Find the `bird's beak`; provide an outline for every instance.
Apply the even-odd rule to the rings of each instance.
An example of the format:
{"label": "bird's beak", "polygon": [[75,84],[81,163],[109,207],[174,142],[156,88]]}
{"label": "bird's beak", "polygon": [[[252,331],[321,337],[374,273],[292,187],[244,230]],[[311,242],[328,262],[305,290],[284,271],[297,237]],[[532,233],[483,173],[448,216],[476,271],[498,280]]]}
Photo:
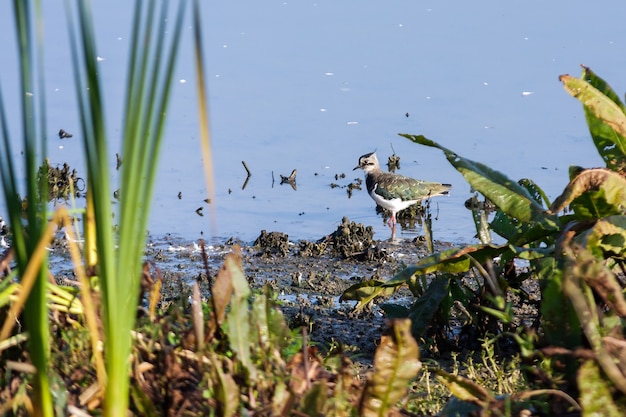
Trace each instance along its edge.
{"label": "bird's beak", "polygon": [[353,171],[357,169],[361,168],[360,164],[358,167],[357,165],[354,169],[353,167]]}

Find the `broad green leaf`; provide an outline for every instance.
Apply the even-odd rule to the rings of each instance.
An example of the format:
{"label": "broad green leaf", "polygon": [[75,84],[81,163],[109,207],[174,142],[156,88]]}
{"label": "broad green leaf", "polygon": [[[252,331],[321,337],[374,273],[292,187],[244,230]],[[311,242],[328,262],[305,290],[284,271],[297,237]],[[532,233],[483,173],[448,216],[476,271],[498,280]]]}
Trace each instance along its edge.
{"label": "broad green leaf", "polygon": [[392,319],[403,318],[407,318],[409,314],[409,309],[405,306],[393,303],[384,303],[380,305],[381,309],[385,312],[386,317]]}
{"label": "broad green leaf", "polygon": [[620,99],[618,94],[614,91],[606,81],[600,77],[588,67],[582,66],[583,70],[580,78],[585,80],[601,92],[619,106],[622,110],[626,112],[626,108]]}
{"label": "broad green leaf", "polygon": [[544,191],[533,181],[531,179],[523,178],[518,183],[527,190],[532,198],[540,205],[545,205],[545,207],[549,207],[550,203]]}
{"label": "broad green leaf", "polygon": [[216,392],[217,402],[220,406],[219,415],[223,417],[230,417],[236,414],[238,410],[238,406],[240,402],[240,397],[239,386],[231,374],[225,372],[219,358],[212,351],[210,354],[210,360],[217,377]]}
{"label": "broad green leaf", "polygon": [[578,278],[582,278],[606,303],[619,317],[626,317],[626,301],[622,292],[622,288],[614,274],[606,265],[604,258],[595,256],[591,250],[580,245],[574,244],[571,252],[567,252],[566,272]]}
{"label": "broad green leaf", "polygon": [[479,262],[496,257],[509,250],[509,246],[505,245],[501,246],[491,245],[469,245],[463,248],[453,248],[425,257],[417,263],[406,268],[383,285],[392,287],[407,282],[416,274],[426,274],[435,272],[454,273],[460,273],[467,272],[472,266],[471,259],[466,255],[470,255]]}
{"label": "broad green leaf", "polygon": [[566,238],[561,247],[563,259],[563,292],[569,299],[576,313],[587,341],[594,353],[595,359],[608,378],[622,394],[626,393],[626,377],[622,371],[624,364],[618,352],[605,343],[600,315],[603,314],[599,310],[587,283],[596,281],[599,261],[589,251],[576,243]]}
{"label": "broad green leaf", "polygon": [[[484,208],[484,203],[481,203],[478,199],[476,192],[472,197],[470,201],[469,207],[471,207],[472,215],[477,233],[476,235],[481,243],[486,244],[491,243],[491,237],[488,220],[488,216],[489,212]],[[467,201],[465,206],[468,207]]]}
{"label": "broad green leaf", "polygon": [[[385,282],[378,280],[369,280],[355,284],[346,289],[340,297],[339,302],[353,300],[358,301],[358,303],[355,307],[356,311],[362,308],[378,296],[391,295],[395,289],[393,286],[386,285]],[[401,285],[405,282],[398,282],[395,286]]]}
{"label": "broad green leaf", "polygon": [[552,214],[545,212],[530,194],[527,189],[498,171],[493,170],[484,164],[463,158],[454,152],[421,135],[399,134],[402,136],[422,145],[438,148],[443,151],[449,161],[465,178],[472,188],[481,193],[507,215],[511,216],[523,222],[534,222],[542,225],[545,230],[557,230],[557,218]]}
{"label": "broad green leaf", "polygon": [[509,324],[514,321],[514,317],[513,306],[512,302],[506,302],[503,296],[498,296],[494,297],[492,296],[487,296],[487,299],[493,303],[496,308],[489,307],[485,306],[478,307],[483,311],[495,317],[501,321],[505,324]]}
{"label": "broad green leaf", "polygon": [[611,170],[600,168],[596,168],[582,171],[570,182],[563,192],[553,203],[550,209],[551,213],[557,213],[563,210],[569,205],[574,211],[577,218],[582,219],[595,219],[617,214],[623,214],[626,207],[626,178]]}
{"label": "broad green leaf", "polygon": [[[279,352],[289,344],[290,331],[282,313],[275,305],[271,298],[269,286],[264,286],[264,294],[255,297],[253,304],[253,314],[251,318],[253,327],[256,329],[255,333],[258,333],[258,341],[262,349],[266,352]],[[280,357],[279,353],[276,357]]]}
{"label": "broad green leaf", "polygon": [[539,259],[543,258],[547,256],[552,256],[554,252],[554,248],[552,247],[535,248],[515,247],[510,246],[511,250],[515,253],[515,257],[526,260],[532,260]]}
{"label": "broad green leaf", "polygon": [[490,224],[491,230],[498,235],[510,241],[514,239],[522,233],[523,233],[522,228],[523,225],[530,225],[527,223],[523,223],[512,217],[500,210],[497,210]]}
{"label": "broad green leaf", "polygon": [[285,382],[286,381],[278,380],[275,383],[274,390],[271,402],[272,404],[272,415],[288,415],[288,412],[290,404],[291,394]]}
{"label": "broad green leaf", "polygon": [[626,259],[626,216],[617,215],[607,217],[599,220],[589,229],[579,235],[576,239],[599,258],[607,258],[611,257],[623,260]]}
{"label": "broad green leaf", "polygon": [[328,399],[328,390],[326,381],[322,381],[314,383],[312,386],[305,394],[301,401],[301,410],[304,415],[311,416],[323,416]]}
{"label": "broad green leaf", "polygon": [[443,408],[437,415],[439,417],[467,417],[471,416],[476,415],[480,413],[481,407],[473,403],[468,401],[463,401],[453,395],[448,401]]}
{"label": "broad green leaf", "polygon": [[433,318],[439,309],[442,302],[445,298],[449,296],[449,290],[450,280],[448,275],[438,275],[433,279],[428,288],[421,297],[414,302],[409,311],[409,317],[412,323],[412,335],[417,339],[422,336],[431,323]]}
{"label": "broad green leaf", "polygon": [[410,331],[411,321],[407,319],[397,319],[392,321],[388,334],[383,335],[379,346],[376,351],[374,362],[374,372],[368,379],[359,403],[359,415],[365,417],[380,417],[387,416],[390,409],[406,395],[409,381],[417,376],[422,366],[419,357],[419,351],[418,346]]}
{"label": "broad green leaf", "polygon": [[227,332],[232,350],[236,353],[237,358],[248,371],[251,379],[254,381],[257,375],[257,371],[252,361],[251,356],[250,348],[256,341],[251,339],[249,304],[250,289],[246,278],[243,271],[241,251],[239,247],[235,245],[234,252],[227,255],[224,261],[224,267],[228,272],[232,280],[233,290],[233,295],[231,300],[230,307],[226,320],[228,327],[228,332]]}
{"label": "broad green leaf", "polygon": [[547,257],[530,262],[535,274],[539,279],[541,287],[542,302],[540,306],[542,325],[548,346],[549,345],[561,346],[569,349],[573,349],[581,345],[582,337],[582,333],[580,327],[580,323],[572,306],[568,299],[563,292],[563,273],[557,264],[555,259],[551,257]]}
{"label": "broad green leaf", "polygon": [[[576,98],[594,115],[621,136],[626,136],[626,116],[621,107],[599,90],[584,79],[578,78],[566,74],[560,76],[559,79],[563,84],[566,91],[571,95]],[[624,140],[614,142],[621,152],[624,153],[626,149]]]}
{"label": "broad green leaf", "polygon": [[587,417],[617,417],[626,415],[626,409],[621,410],[614,402],[610,383],[602,373],[600,369],[594,361],[588,360],[580,366],[577,377],[578,388],[580,393],[579,401],[583,411],[583,415]]}
{"label": "broad green leaf", "polygon": [[[507,214],[501,210],[497,210],[495,215],[490,225],[492,230],[499,235],[511,242],[513,241],[517,244],[525,244],[526,242],[532,242],[533,237],[530,231],[536,226],[532,223],[523,222]],[[518,183],[526,189],[531,197],[536,201],[538,205],[544,205],[549,206],[549,202],[543,190],[532,181],[528,179],[522,179]],[[521,237],[525,242],[517,242]]]}
{"label": "broad green leaf", "polygon": [[[562,75],[561,79],[567,91],[583,103],[588,126],[596,148],[606,164],[607,168],[620,172],[624,172],[626,168],[626,159],[625,155],[626,145],[626,135],[618,126],[624,122],[624,106],[617,95],[605,81],[599,77],[588,68],[583,67],[583,73],[580,79]],[[585,94],[576,96],[579,91]]]}

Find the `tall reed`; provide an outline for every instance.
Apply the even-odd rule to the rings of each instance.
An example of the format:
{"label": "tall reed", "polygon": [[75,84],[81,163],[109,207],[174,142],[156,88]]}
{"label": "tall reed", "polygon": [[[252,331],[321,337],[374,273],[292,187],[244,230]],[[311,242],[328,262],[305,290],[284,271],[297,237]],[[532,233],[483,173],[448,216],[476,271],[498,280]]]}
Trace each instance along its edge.
{"label": "tall reed", "polygon": [[107,377],[104,400],[104,415],[113,416],[125,415],[129,397],[129,356],[131,352],[131,331],[134,326],[139,297],[142,257],[146,239],[147,223],[172,78],[181,32],[186,2],[179,1],[173,28],[168,28],[169,2],[136,0],[124,108],[122,163],[118,219],[119,235],[114,235],[112,221],[111,191],[102,89],[98,76],[96,45],[91,14],[88,2],[77,2],[75,6],[68,0],[66,6],[69,23],[76,88],[81,117],[81,126],[88,172],[88,181],[95,223],[95,240],[98,258],[97,269],[102,291],[105,358]]}
{"label": "tall reed", "polygon": [[[72,63],[88,177],[86,240],[94,242],[95,252],[88,245],[85,254],[89,266],[95,264],[101,290],[104,348],[106,372],[98,372],[99,382],[103,388],[104,416],[119,416],[127,414],[129,397],[129,359],[131,352],[131,336],[139,300],[141,269],[149,213],[174,69],[180,44],[187,1],[178,1],[172,25],[168,25],[170,9],[168,1],[135,0],[135,5],[124,108],[121,182],[117,234],[114,230],[105,117],[102,86],[99,79],[94,25],[89,0],[65,1],[69,29]],[[29,338],[29,353],[37,371],[33,388],[35,415],[53,416],[53,406],[48,377],[49,329],[46,299],[48,267],[45,246],[53,232],[54,224],[47,225],[49,215],[46,211],[47,181],[38,181],[37,170],[43,163],[46,152],[43,53],[43,20],[40,0],[20,1],[13,2],[15,23],[18,33],[22,119],[22,136],[24,175],[20,175],[15,162],[13,144],[0,89],[0,176],[13,235],[12,246],[16,256],[22,287],[21,300],[27,297],[24,316]],[[210,186],[210,147],[204,73],[200,37],[199,2],[194,3],[195,47],[202,143]],[[17,317],[8,317],[0,331],[0,340],[7,337]],[[26,221],[22,220],[21,180],[27,197]],[[21,310],[21,303],[14,303],[10,312]]]}
{"label": "tall reed", "polygon": [[[13,234],[12,245],[23,290],[27,292],[26,307],[23,313],[25,327],[28,333],[28,346],[31,360],[36,369],[33,387],[34,413],[39,416],[53,416],[53,411],[48,372],[48,361],[50,352],[48,314],[46,303],[47,273],[47,255],[40,252],[40,262],[32,265],[28,275],[25,273],[46,228],[46,209],[47,183],[38,181],[37,172],[44,160],[46,144],[45,140],[46,124],[43,60],[43,34],[41,1],[14,0],[13,6],[19,56],[20,95],[23,174],[18,171],[15,163],[19,159],[12,145],[19,141],[12,134],[0,90],[0,173],[5,202]],[[19,317],[7,317],[3,327],[3,338],[14,323]],[[20,196],[20,184],[23,180],[21,189],[27,197],[25,221],[22,216],[22,202]]]}

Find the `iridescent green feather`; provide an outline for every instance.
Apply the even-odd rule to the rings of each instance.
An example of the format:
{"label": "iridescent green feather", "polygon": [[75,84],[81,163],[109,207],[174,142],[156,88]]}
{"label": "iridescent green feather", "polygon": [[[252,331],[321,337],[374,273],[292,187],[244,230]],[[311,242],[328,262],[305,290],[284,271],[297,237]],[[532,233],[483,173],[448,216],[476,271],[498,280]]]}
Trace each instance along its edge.
{"label": "iridescent green feather", "polygon": [[448,190],[452,187],[448,184],[443,184],[414,179],[389,173],[379,172],[379,173],[368,175],[366,179],[367,188],[370,189],[377,183],[376,193],[387,200],[398,198],[404,201],[413,201],[435,196],[448,194]]}

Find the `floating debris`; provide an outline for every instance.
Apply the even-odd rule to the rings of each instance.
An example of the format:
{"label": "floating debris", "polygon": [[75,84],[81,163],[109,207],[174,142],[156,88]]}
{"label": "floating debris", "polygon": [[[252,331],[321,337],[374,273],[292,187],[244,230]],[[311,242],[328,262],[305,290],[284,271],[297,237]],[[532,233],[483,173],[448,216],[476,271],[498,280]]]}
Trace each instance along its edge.
{"label": "floating debris", "polygon": [[[339,188],[346,189],[348,195],[348,199],[352,197],[353,190],[361,190],[362,178],[359,177],[354,179],[353,181],[346,185],[341,185],[333,182],[328,185],[332,188],[330,189]],[[338,174],[338,173],[334,176],[336,181],[347,178],[345,173]]]}
{"label": "floating debris", "polygon": [[395,152],[394,154],[388,157],[388,163],[387,161],[388,171],[390,172],[395,173],[395,171],[400,169],[400,156],[395,155]]}
{"label": "floating debris", "polygon": [[248,167],[245,161],[242,161],[242,165],[243,165],[247,173],[248,178],[249,177],[251,176],[251,172]]}
{"label": "floating debris", "polygon": [[73,134],[72,134],[68,132],[63,129],[60,129],[58,133],[60,139],[64,139],[73,137]]}
{"label": "floating debris", "polygon": [[[247,165],[245,161],[242,161],[242,164],[246,170],[247,176],[242,186],[242,190],[244,190],[246,187],[248,183],[251,176],[251,172]],[[230,193],[230,188],[229,190],[229,195]]]}
{"label": "floating debris", "polygon": [[281,183],[281,185],[286,183],[290,185],[294,191],[297,190],[296,179],[297,170],[295,169],[294,168],[289,177],[284,176],[280,174],[281,180],[280,185]]}
{"label": "floating debris", "polygon": [[347,190],[348,198],[351,198],[353,190],[361,190],[362,180],[361,178],[357,178],[359,179],[355,179],[355,181],[349,184],[348,183]]}

